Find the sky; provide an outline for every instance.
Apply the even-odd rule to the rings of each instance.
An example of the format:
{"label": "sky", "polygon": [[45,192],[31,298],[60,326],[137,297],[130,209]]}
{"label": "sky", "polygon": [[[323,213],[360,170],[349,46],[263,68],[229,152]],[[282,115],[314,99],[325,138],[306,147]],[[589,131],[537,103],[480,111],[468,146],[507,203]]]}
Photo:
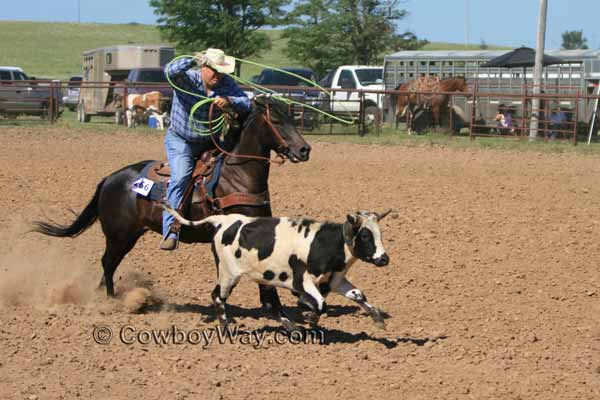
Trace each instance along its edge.
{"label": "sky", "polygon": [[[489,44],[505,45],[515,47],[522,45],[535,47],[539,1],[535,0],[401,0],[401,7],[409,11],[409,16],[398,24],[398,31],[411,30],[419,36],[429,40],[462,43],[480,44],[482,40]],[[11,20],[65,22],[126,23],[133,22],[148,24],[155,24],[157,18],[146,0],[1,0],[0,20]],[[600,48],[600,0],[549,0],[546,39],[546,49],[558,49],[561,44],[561,33],[566,30],[577,30],[582,29],[590,47],[596,49]]]}

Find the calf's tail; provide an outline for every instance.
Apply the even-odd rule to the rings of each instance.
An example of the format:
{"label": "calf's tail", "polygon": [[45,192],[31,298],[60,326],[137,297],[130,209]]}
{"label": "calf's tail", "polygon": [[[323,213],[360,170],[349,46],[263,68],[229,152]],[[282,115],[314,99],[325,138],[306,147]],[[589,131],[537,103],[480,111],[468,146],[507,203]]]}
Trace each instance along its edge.
{"label": "calf's tail", "polygon": [[214,226],[220,223],[219,220],[219,216],[210,216],[205,218],[201,220],[194,221],[186,219],[178,212],[174,209],[164,200],[161,204],[164,210],[171,214],[175,219],[183,225],[195,227],[203,224],[208,223]]}

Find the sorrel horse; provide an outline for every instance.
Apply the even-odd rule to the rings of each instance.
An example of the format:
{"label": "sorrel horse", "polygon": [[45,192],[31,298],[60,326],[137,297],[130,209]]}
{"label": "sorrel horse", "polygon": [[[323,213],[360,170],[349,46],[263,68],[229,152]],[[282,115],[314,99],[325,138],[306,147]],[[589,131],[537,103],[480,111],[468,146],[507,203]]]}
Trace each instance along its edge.
{"label": "sorrel horse", "polygon": [[[102,179],[91,201],[70,225],[61,225],[44,222],[35,222],[34,232],[57,237],[75,237],[82,233],[99,218],[106,241],[106,248],[102,258],[103,276],[99,287],[106,286],[107,296],[115,296],[113,276],[122,259],[135,245],[138,240],[147,230],[162,233],[162,207],[145,198],[140,198],[132,189],[132,184],[148,164],[156,161],[148,160],[127,166]],[[245,121],[235,147],[224,159],[219,180],[215,189],[215,197],[222,197],[232,193],[265,194],[268,200],[269,157],[272,150],[294,163],[308,161],[311,148],[294,126],[286,105],[274,98],[258,96],[253,101],[252,109]],[[261,304],[279,320],[285,323],[287,318],[283,313],[277,292],[273,288],[259,285]],[[182,226],[179,240],[185,243],[209,243],[214,233],[214,227],[191,228]],[[272,216],[270,204],[267,200],[259,205],[234,205],[222,210],[226,214],[237,213],[249,216]],[[198,216],[201,210],[191,207],[190,216]]]}
{"label": "sorrel horse", "polygon": [[402,92],[406,92],[409,94],[402,94],[397,96],[396,101],[397,106],[396,117],[396,128],[401,117],[406,115],[407,125],[409,133],[411,132],[414,113],[416,108],[431,109],[433,119],[434,127],[440,126],[440,117],[442,108],[448,106],[450,95],[444,93],[453,92],[458,92],[467,93],[468,87],[465,77],[460,76],[440,80],[436,77],[432,78],[424,77],[401,84],[397,89]]}

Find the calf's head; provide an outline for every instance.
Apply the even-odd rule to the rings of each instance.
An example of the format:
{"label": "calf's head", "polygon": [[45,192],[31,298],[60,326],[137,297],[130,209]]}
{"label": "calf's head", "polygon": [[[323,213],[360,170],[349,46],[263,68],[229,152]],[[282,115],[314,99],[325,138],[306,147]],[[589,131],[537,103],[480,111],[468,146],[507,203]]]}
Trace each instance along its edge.
{"label": "calf's head", "polygon": [[361,211],[354,214],[348,214],[347,219],[343,227],[344,239],[354,256],[363,261],[371,263],[377,266],[386,266],[389,262],[389,258],[383,246],[381,232],[378,223],[382,219],[389,214],[391,209],[382,214],[378,214],[373,212]]}

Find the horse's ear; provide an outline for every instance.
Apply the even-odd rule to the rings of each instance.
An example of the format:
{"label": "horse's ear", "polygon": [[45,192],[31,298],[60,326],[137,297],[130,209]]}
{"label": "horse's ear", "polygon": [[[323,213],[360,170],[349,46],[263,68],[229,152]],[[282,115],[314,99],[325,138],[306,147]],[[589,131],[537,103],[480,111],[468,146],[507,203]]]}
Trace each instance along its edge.
{"label": "horse's ear", "polygon": [[252,100],[255,105],[264,106],[266,103],[267,96],[263,95],[265,94],[262,94],[254,96],[253,100]]}

